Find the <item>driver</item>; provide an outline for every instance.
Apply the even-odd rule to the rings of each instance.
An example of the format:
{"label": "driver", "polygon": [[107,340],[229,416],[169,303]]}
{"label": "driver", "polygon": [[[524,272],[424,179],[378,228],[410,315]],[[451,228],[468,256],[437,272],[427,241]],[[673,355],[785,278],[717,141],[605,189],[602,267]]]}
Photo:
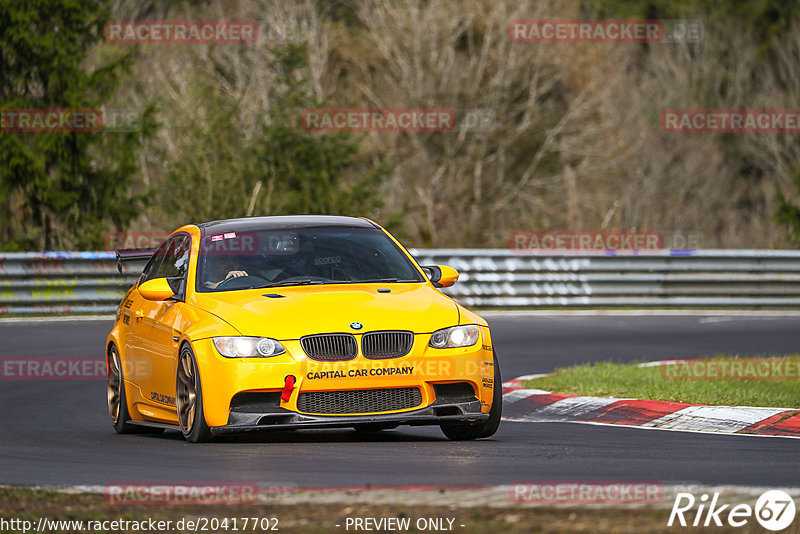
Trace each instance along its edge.
{"label": "driver", "polygon": [[247,272],[239,268],[239,266],[232,262],[225,263],[213,262],[209,266],[209,278],[213,279],[217,279],[220,281],[212,282],[211,280],[204,282],[205,287],[212,289],[216,289],[221,283],[228,279],[248,276]]}

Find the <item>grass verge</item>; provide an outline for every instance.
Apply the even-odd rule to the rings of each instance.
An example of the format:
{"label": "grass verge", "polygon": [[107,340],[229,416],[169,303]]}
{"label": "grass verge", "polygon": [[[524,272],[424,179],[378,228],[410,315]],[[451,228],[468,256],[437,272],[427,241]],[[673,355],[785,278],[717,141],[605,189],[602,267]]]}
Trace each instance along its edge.
{"label": "grass verge", "polygon": [[[675,528],[666,527],[669,510],[645,509],[534,508],[506,507],[455,508],[440,506],[423,506],[344,504],[289,505],[277,503],[230,506],[115,506],[106,502],[101,494],[67,494],[50,491],[13,488],[0,488],[0,518],[26,520],[36,526],[42,517],[50,521],[66,520],[81,521],[114,521],[118,520],[139,521],[172,521],[172,527],[159,532],[187,532],[193,529],[174,527],[181,520],[194,522],[204,518],[208,527],[211,518],[217,518],[222,526],[224,518],[277,518],[278,532],[303,533],[349,532],[345,525],[346,518],[396,518],[410,518],[413,526],[419,518],[454,518],[452,531],[461,534],[484,534],[488,532],[511,534],[530,532],[564,533],[569,532],[590,533],[603,532],[610,533],[675,532]],[[227,530],[223,527],[198,529],[203,532],[231,532],[230,521]],[[242,530],[241,519],[238,525],[241,532],[270,532],[261,528]],[[412,527],[404,532],[430,532],[430,530]],[[51,532],[77,532],[74,528],[62,528]],[[127,529],[115,529],[97,531],[131,532]],[[735,529],[739,534],[757,529]],[[11,528],[4,531],[18,531]]]}
{"label": "grass verge", "polygon": [[580,365],[558,369],[554,374],[524,382],[525,387],[583,396],[622,397],[713,405],[779,407],[784,408],[800,408],[800,356],[747,358],[716,357],[693,360],[673,365],[642,367],[635,363],[624,364],[607,362]]}

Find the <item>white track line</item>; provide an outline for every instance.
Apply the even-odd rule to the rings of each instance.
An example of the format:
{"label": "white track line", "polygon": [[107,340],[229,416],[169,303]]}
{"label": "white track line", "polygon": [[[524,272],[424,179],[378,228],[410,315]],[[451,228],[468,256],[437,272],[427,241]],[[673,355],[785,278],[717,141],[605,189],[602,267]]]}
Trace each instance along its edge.
{"label": "white track line", "polygon": [[541,422],[550,422],[571,421],[593,411],[618,401],[626,399],[591,397],[568,397],[545,406],[529,414],[522,416],[521,420]]}
{"label": "white track line", "polygon": [[679,430],[693,430],[730,433],[735,433],[761,421],[768,419],[773,416],[787,411],[787,409],[773,408],[748,407],[710,406],[690,406],[641,425],[641,426]]}

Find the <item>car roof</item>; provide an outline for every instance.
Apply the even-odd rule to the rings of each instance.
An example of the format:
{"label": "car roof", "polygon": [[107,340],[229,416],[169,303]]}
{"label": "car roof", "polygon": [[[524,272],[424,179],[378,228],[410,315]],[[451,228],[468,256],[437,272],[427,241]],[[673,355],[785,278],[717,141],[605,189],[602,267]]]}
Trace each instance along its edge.
{"label": "car roof", "polygon": [[279,229],[325,227],[375,228],[379,228],[372,222],[362,218],[342,216],[316,215],[289,215],[287,216],[273,216],[251,217],[212,221],[195,224],[203,233],[210,232],[249,231],[267,229]]}

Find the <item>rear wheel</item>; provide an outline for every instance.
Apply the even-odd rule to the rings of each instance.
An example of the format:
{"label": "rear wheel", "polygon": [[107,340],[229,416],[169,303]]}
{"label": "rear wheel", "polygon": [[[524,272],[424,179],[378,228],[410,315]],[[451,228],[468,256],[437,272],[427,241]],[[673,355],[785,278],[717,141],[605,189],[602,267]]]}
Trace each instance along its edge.
{"label": "rear wheel", "polygon": [[116,346],[112,345],[108,352],[108,371],[107,394],[107,401],[109,414],[113,427],[118,434],[132,433],[135,429],[135,426],[130,424],[124,385],[124,379],[120,357]]}
{"label": "rear wheel", "polygon": [[496,433],[500,423],[502,412],[502,385],[498,359],[495,354],[493,358],[494,368],[493,393],[492,406],[489,413],[489,417],[486,421],[479,423],[453,423],[441,425],[441,429],[445,436],[451,440],[471,440],[490,437]]}
{"label": "rear wheel", "polygon": [[127,406],[127,402],[124,384],[125,379],[121,362],[118,350],[115,345],[111,345],[108,352],[108,367],[107,400],[109,414],[113,427],[118,434],[142,433],[144,434],[161,432],[163,430],[156,428],[151,428],[137,425],[130,423],[130,417]]}
{"label": "rear wheel", "polygon": [[178,365],[176,383],[176,403],[181,430],[186,440],[193,443],[203,442],[212,440],[212,435],[204,417],[201,385],[196,361],[192,350],[188,345],[184,345],[181,350]]}

